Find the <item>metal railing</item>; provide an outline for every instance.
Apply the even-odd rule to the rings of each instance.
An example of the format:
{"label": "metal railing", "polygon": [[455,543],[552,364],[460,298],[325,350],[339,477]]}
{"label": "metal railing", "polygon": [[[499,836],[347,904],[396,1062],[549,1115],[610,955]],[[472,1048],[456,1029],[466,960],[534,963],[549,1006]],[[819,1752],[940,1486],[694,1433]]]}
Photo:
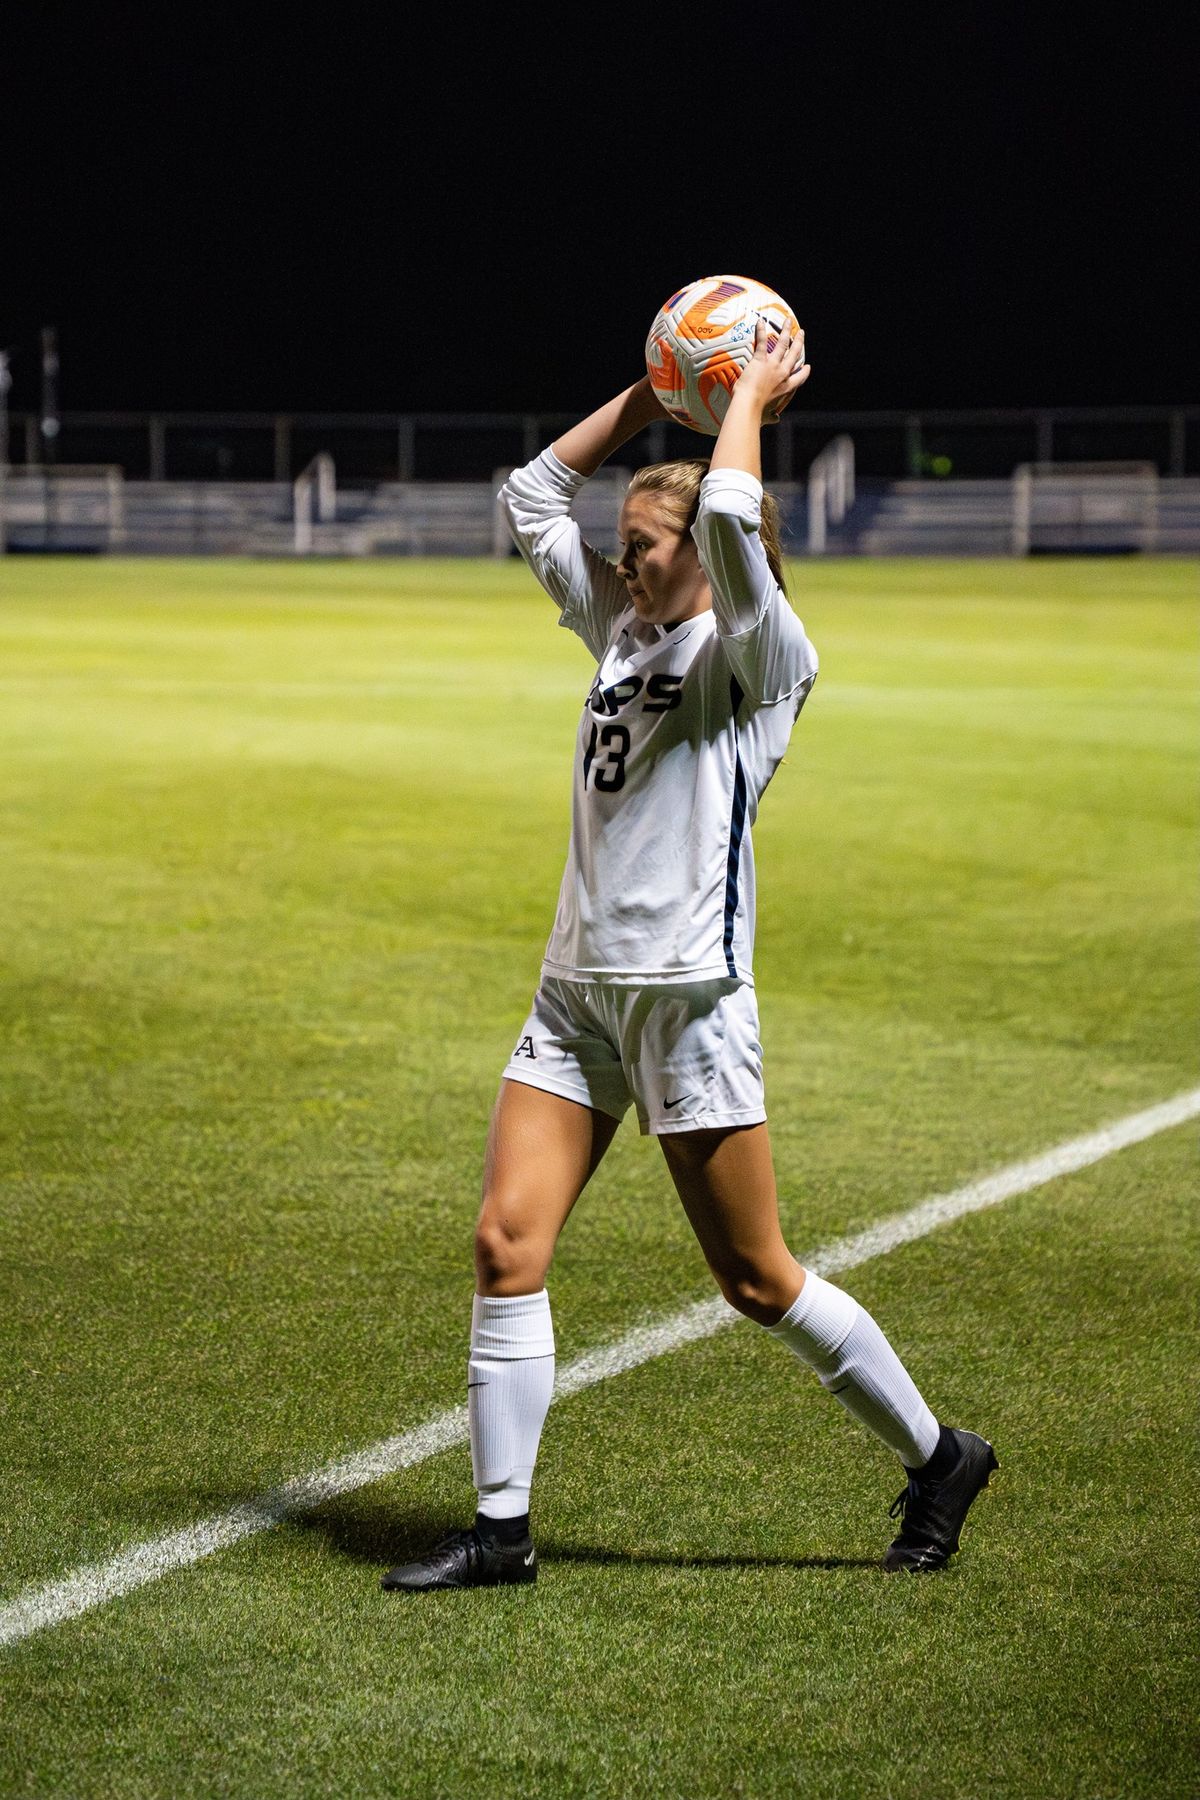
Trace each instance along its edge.
{"label": "metal railing", "polygon": [[842,434],[833,439],[810,464],[807,488],[808,554],[823,554],[826,548],[828,523],[841,524],[855,499],[855,447],[850,435]]}
{"label": "metal railing", "polygon": [[315,456],[296,478],[293,488],[294,549],[297,555],[311,554],[314,537],[313,523],[314,503],[318,522],[331,523],[336,522],[336,470],[332,456],[323,451]]}
{"label": "metal railing", "polygon": [[[485,480],[496,465],[526,461],[572,421],[564,413],[232,413],[70,411],[61,413],[58,452],[65,462],[119,464],[130,479],[260,480],[287,483],[320,450],[334,454],[342,480]],[[864,410],[791,410],[764,441],[770,481],[790,482],[828,438],[847,433],[855,438],[860,475],[885,477],[1008,477],[1019,463],[1071,460],[1151,460],[1163,476],[1200,472],[1200,406],[1157,407]],[[697,438],[665,418],[648,428],[636,454],[638,462],[695,453]],[[9,455],[31,465],[45,460],[37,413],[15,411]]]}
{"label": "metal railing", "polygon": [[[1050,551],[1064,554],[1138,552],[1196,556],[1200,551],[1200,478],[1160,478],[1149,468],[1025,471],[1016,480],[856,482],[856,502],[835,532],[830,515],[852,498],[848,479],[838,483],[838,461],[827,455],[824,501],[813,535],[813,550],[831,555],[1003,555]],[[123,481],[117,469],[51,467],[18,472],[0,490],[0,529],[15,552],[119,552],[125,555],[296,556],[298,507],[292,484]],[[513,550],[495,510],[497,482],[341,484],[327,491],[323,518],[318,470],[313,467],[300,506],[300,554],[414,556],[482,556]],[[572,509],[584,535],[604,556],[618,554],[618,518],[628,471],[611,467],[586,485]],[[789,552],[803,556],[809,537],[809,494],[804,484],[771,482]]]}

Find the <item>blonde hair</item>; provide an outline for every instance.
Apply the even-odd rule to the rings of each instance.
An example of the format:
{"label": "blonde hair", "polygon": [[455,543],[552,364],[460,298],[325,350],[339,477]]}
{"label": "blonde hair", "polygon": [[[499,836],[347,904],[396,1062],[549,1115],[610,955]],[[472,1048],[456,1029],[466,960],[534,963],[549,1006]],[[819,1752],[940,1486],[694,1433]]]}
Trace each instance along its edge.
{"label": "blonde hair", "polygon": [[[697,516],[701,481],[709,471],[709,462],[703,459],[684,459],[648,465],[635,472],[627,491],[628,496],[642,491],[655,496],[674,528],[682,532],[690,530]],[[760,534],[770,569],[781,589],[787,591],[783,573],[779,506],[774,498],[764,491],[762,500]]]}

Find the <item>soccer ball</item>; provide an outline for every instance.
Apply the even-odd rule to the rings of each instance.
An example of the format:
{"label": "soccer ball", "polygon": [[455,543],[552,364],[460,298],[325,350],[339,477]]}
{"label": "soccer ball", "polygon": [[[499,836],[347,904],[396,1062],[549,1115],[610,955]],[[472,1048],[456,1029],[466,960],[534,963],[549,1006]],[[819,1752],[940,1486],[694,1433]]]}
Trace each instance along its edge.
{"label": "soccer ball", "polygon": [[761,316],[768,323],[771,348],[785,329],[792,335],[800,329],[791,307],[773,290],[758,281],[729,275],[701,278],[675,292],[654,318],[646,343],[647,369],[654,393],[671,416],[693,430],[715,436],[720,430],[735,382],[753,356],[756,320]]}

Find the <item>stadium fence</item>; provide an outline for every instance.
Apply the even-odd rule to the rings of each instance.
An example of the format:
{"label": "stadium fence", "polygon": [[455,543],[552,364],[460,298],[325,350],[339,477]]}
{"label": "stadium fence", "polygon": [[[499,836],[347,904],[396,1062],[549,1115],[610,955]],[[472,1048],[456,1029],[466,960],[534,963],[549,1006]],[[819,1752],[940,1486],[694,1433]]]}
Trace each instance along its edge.
{"label": "stadium fence", "polygon": [[[22,551],[264,555],[507,555],[512,549],[494,494],[507,469],[554,437],[565,421],[545,415],[413,415],[388,421],[390,472],[380,475],[382,451],[368,448],[369,431],[385,427],[368,415],[309,417],[302,435],[295,419],[270,418],[274,470],[264,475],[165,474],[173,444],[185,462],[194,422],[202,419],[219,449],[226,434],[267,430],[258,415],[66,415],[55,448],[119,447],[111,433],[126,432],[127,461],[25,461],[0,470],[0,548]],[[766,435],[767,477],[781,505],[787,549],[793,554],[964,555],[1200,550],[1200,477],[1187,472],[1191,430],[1200,408],[1106,412],[925,415],[904,427],[924,447],[934,429],[966,430],[987,419],[993,457],[1003,464],[1017,420],[1043,449],[1087,435],[1113,443],[1156,432],[1166,468],[1154,456],[1021,459],[998,475],[958,476],[937,464],[900,478],[879,474],[880,434],[893,431],[895,414],[829,415],[841,427],[861,417],[861,431],[820,432],[825,415],[810,412]],[[591,541],[611,553],[627,472],[610,468],[584,490],[575,510]],[[696,452],[696,435],[663,419],[633,446],[632,463]],[[471,470],[483,450],[509,450],[508,460]],[[28,450],[39,445],[26,417],[20,433]],[[293,477],[297,444],[310,452]],[[444,464],[439,477],[425,471],[427,460]],[[238,459],[231,450],[217,465],[228,470]],[[340,461],[332,445],[345,446],[350,462]],[[421,448],[426,427],[436,455]]]}
{"label": "stadium fence", "polygon": [[[331,454],[343,482],[466,481],[488,479],[496,467],[525,462],[572,421],[563,414],[65,412],[58,417],[52,458],[60,463],[118,465],[130,481],[204,480],[290,483],[320,452]],[[844,433],[854,438],[859,475],[879,479],[1008,478],[1021,463],[1150,461],[1162,476],[1200,475],[1200,406],[1139,407],[797,412],[766,435],[767,478],[784,483],[799,478],[830,440]],[[665,418],[639,440],[638,462],[695,453],[697,436]],[[11,461],[30,465],[51,461],[37,413],[16,411],[11,414]]]}

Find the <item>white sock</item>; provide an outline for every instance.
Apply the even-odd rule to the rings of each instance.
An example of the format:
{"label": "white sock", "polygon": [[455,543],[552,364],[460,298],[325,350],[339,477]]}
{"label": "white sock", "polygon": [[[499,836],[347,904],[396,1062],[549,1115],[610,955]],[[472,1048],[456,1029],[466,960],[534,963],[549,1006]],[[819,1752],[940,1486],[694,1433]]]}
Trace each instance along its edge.
{"label": "white sock", "polygon": [[931,1457],[939,1439],[939,1425],[874,1319],[849,1294],[808,1271],[802,1289],[792,1307],[777,1324],[766,1328],[818,1374],[823,1386],[910,1469],[922,1466]]}
{"label": "white sock", "polygon": [[514,1518],[528,1513],[531,1481],[542,1428],[551,1398],[555,1369],[554,1340],[548,1292],[544,1289],[534,1295],[499,1298],[474,1296],[468,1383],[468,1403],[473,1471],[480,1513],[492,1518]]}

